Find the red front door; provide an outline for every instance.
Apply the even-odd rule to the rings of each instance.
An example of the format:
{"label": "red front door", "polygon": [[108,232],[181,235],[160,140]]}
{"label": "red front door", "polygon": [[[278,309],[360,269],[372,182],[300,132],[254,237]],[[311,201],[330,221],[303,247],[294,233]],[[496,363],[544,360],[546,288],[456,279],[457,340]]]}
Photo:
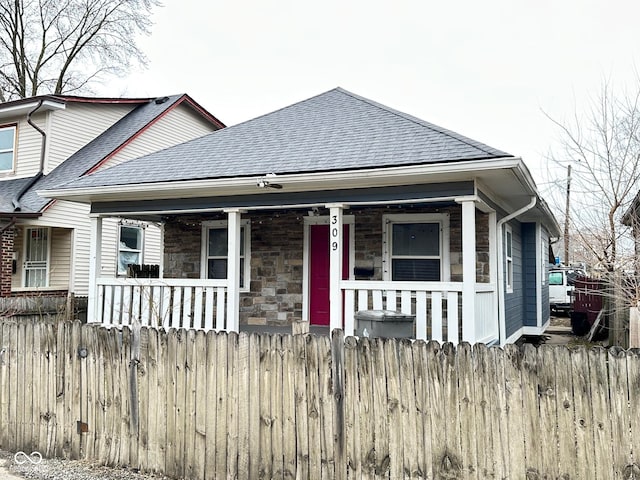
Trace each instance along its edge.
{"label": "red front door", "polygon": [[[329,235],[329,225],[310,225],[310,280],[309,297],[310,295],[309,307],[310,323],[314,325],[329,325],[330,319],[329,310],[329,274],[330,266]],[[349,279],[349,226],[344,224],[343,235],[343,279]]]}

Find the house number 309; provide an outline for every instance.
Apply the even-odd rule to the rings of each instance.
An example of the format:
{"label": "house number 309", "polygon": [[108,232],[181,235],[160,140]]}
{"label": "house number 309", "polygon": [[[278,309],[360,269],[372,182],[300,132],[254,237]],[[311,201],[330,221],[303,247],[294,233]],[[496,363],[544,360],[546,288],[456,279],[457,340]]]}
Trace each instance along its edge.
{"label": "house number 309", "polygon": [[[332,239],[337,239],[339,234],[338,227],[333,227],[331,230],[331,235]],[[338,249],[338,241],[334,240],[333,240],[331,244],[331,247],[333,251],[339,250]],[[337,216],[333,215],[331,218],[331,224],[336,226],[337,222]]]}

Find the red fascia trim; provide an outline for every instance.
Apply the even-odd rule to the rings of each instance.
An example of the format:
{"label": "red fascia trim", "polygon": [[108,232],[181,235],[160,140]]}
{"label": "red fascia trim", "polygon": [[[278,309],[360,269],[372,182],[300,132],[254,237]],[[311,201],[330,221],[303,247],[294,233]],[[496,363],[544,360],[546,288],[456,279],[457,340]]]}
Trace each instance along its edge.
{"label": "red fascia trim", "polygon": [[118,147],[111,152],[82,175],[87,175],[94,172],[115,155],[152,126],[170,112],[186,101],[202,115],[220,128],[224,128],[226,126],[223,124],[201,107],[198,105],[185,94],[183,94],[175,103],[147,124]]}
{"label": "red fascia trim", "polygon": [[42,214],[43,213],[45,212],[57,202],[57,199],[53,199],[46,205],[41,209]]}
{"label": "red fascia trim", "polygon": [[101,98],[84,97],[64,96],[55,96],[55,98],[59,99],[66,102],[83,103],[106,104],[143,104],[149,102],[155,98],[111,98],[107,97]]}
{"label": "red fascia trim", "polygon": [[186,93],[183,97],[186,102],[195,110],[202,116],[213,123],[221,129],[227,126],[205,109],[188,95]]}

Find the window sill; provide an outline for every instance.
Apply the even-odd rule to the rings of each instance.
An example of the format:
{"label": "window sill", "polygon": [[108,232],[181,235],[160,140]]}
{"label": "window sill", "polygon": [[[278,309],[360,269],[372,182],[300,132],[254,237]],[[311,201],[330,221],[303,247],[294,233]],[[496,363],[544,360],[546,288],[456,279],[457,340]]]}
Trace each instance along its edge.
{"label": "window sill", "polygon": [[69,289],[62,287],[49,286],[47,287],[16,287],[11,289],[12,292],[40,292],[61,291],[65,291]]}

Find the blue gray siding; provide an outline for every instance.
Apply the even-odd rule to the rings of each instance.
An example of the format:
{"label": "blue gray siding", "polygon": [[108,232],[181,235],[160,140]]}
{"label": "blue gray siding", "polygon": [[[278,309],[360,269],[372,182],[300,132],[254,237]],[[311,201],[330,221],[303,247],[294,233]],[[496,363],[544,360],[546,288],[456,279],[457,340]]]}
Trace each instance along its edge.
{"label": "blue gray siding", "polygon": [[[506,329],[507,338],[514,334],[522,327],[538,327],[538,283],[540,278],[544,278],[541,288],[542,326],[550,319],[548,282],[546,280],[548,267],[547,262],[549,239],[549,234],[545,229],[541,229],[541,245],[537,241],[538,230],[536,223],[523,223],[511,222],[513,237],[514,293],[505,293]],[[543,272],[539,271],[544,268]]]}
{"label": "blue gray siding", "polygon": [[[512,227],[513,241],[512,247],[513,269],[513,292],[508,294],[505,287],[505,310],[506,334],[507,338],[519,330],[523,325],[523,306],[524,302],[523,287],[523,272],[522,239],[521,223],[513,221],[508,223]],[[503,269],[505,269],[505,283],[506,281],[506,263],[503,257]],[[503,246],[505,246],[506,239],[506,235],[503,234]],[[507,251],[503,248],[503,252]]]}
{"label": "blue gray siding", "polygon": [[537,326],[537,287],[538,269],[536,241],[536,223],[525,223],[521,225],[522,230],[523,260],[523,326]]}
{"label": "blue gray siding", "polygon": [[542,239],[542,248],[541,252],[543,256],[542,266],[544,264],[543,280],[541,292],[542,292],[542,326],[550,319],[549,287],[548,282],[548,275],[549,263],[548,259],[549,241],[549,234],[547,230],[543,228],[541,233]]}

